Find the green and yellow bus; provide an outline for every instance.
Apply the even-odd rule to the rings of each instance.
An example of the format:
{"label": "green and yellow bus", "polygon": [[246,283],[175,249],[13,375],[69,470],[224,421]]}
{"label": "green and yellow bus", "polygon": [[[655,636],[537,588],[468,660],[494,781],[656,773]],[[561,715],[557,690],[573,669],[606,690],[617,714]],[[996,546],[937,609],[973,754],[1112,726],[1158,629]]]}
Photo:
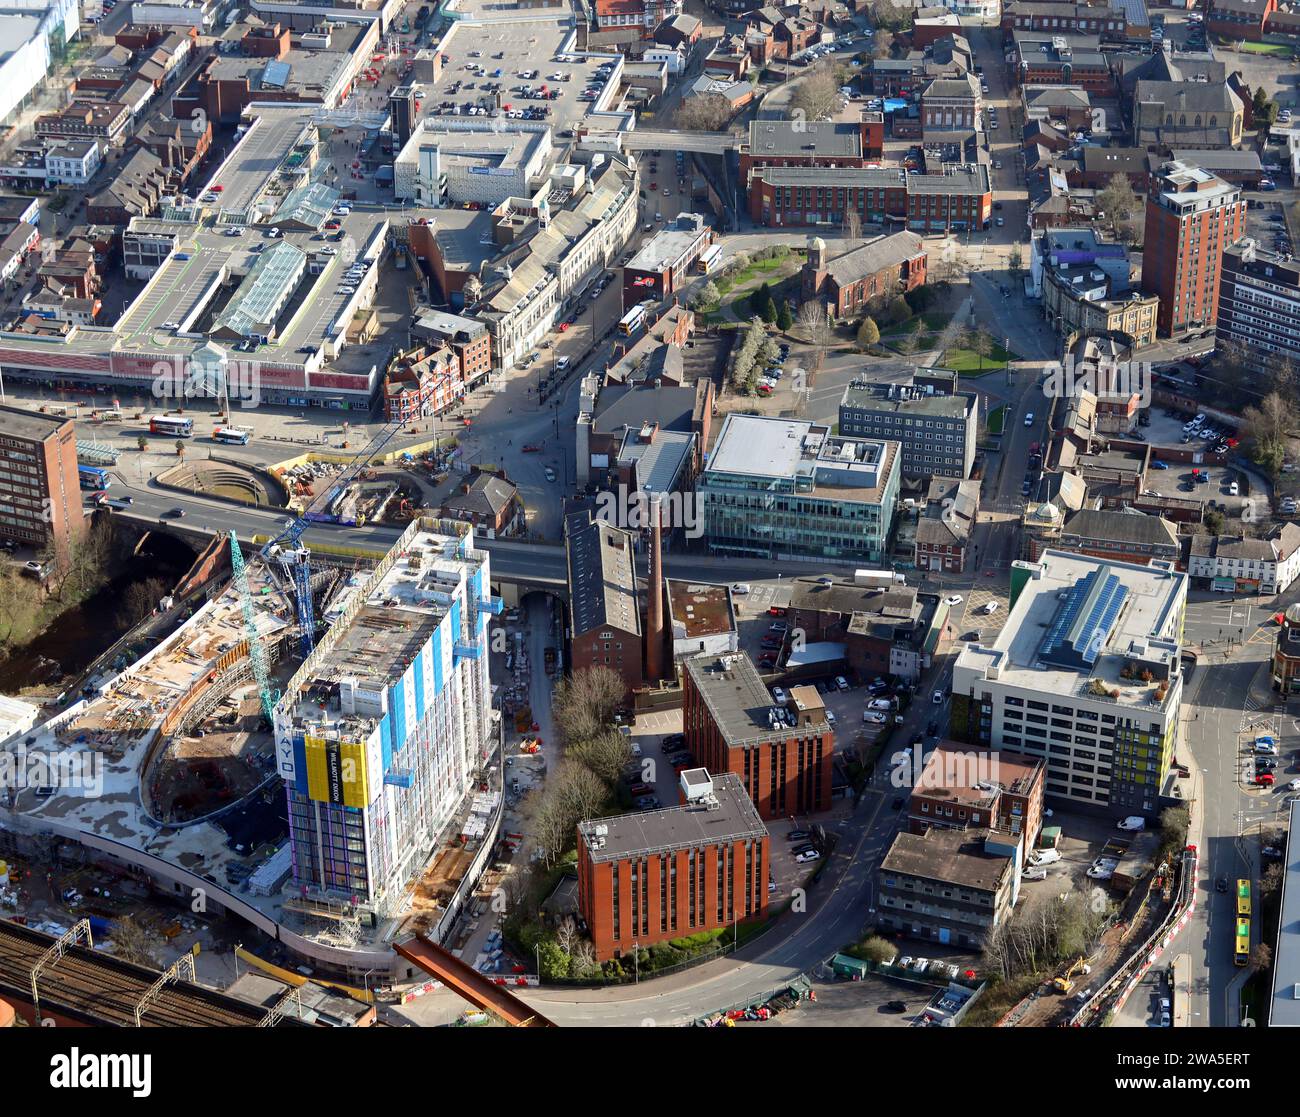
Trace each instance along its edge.
{"label": "green and yellow bus", "polygon": [[1248,918],[1252,915],[1251,906],[1251,890],[1250,881],[1246,879],[1237,879],[1237,916]]}
{"label": "green and yellow bus", "polygon": [[1237,919],[1236,928],[1234,958],[1235,966],[1244,967],[1248,965],[1250,952],[1250,920],[1246,918]]}

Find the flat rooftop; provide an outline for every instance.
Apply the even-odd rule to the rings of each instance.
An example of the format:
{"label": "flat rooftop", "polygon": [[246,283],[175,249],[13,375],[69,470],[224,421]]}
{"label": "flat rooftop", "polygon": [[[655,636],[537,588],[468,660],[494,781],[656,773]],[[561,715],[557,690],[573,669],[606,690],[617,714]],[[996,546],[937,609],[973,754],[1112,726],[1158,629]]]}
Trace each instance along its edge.
{"label": "flat rooftop", "polygon": [[829,426],[806,421],[733,413],[727,415],[711,451],[708,465],[701,478],[726,475],[788,482],[801,492],[825,491],[830,498],[867,501],[877,500],[897,461],[899,443],[875,439],[833,436]]}
{"label": "flat rooftop", "polygon": [[[1172,686],[1162,705],[1154,701],[1154,684],[1135,684],[1119,674],[1129,662],[1151,663],[1176,677],[1179,671],[1180,635],[1187,590],[1187,576],[1167,566],[1119,563],[1048,549],[1037,563],[1020,566],[1030,574],[992,644],[964,644],[957,654],[954,685],[961,688],[995,676],[998,684],[1041,693],[1112,701],[1119,707],[1144,708],[1158,715],[1180,690]],[[1116,579],[1116,594],[1075,599],[1076,592],[1091,574]],[[1091,695],[1091,681],[1099,679],[1107,694]],[[1075,629],[1076,619],[1088,630]],[[1021,573],[1013,567],[1013,583]],[[1072,649],[1080,658],[1071,663]]]}
{"label": "flat rooftop", "polygon": [[689,250],[708,230],[700,216],[691,214],[679,214],[673,225],[660,230],[644,243],[634,257],[625,266],[627,270],[659,272],[676,265]]}
{"label": "flat rooftop", "polygon": [[1283,866],[1283,886],[1278,924],[1279,932],[1273,962],[1273,983],[1267,1023],[1269,1027],[1300,1027],[1300,996],[1296,993],[1300,985],[1300,800],[1290,803],[1288,835]]}
{"label": "flat rooftop", "polygon": [[754,158],[786,156],[857,158],[862,154],[861,130],[856,122],[808,122],[797,120],[753,120],[749,128],[749,154]]}
{"label": "flat rooftop", "polygon": [[57,431],[62,425],[71,421],[65,417],[48,414],[8,405],[0,405],[0,434],[19,439],[34,441],[42,441]]}
{"label": "flat rooftop", "polygon": [[729,586],[724,584],[711,584],[668,579],[667,583],[670,619],[675,639],[691,639],[732,632],[736,627]]}
{"label": "flat rooftop", "polygon": [[985,830],[963,830],[932,828],[924,836],[902,831],[897,834],[881,863],[880,873],[894,873],[953,884],[961,887],[995,893],[1011,869],[1012,861],[1007,855],[985,852],[984,843],[992,832]]}
{"label": "flat rooftop", "polygon": [[915,790],[930,798],[946,798],[969,805],[990,806],[1002,792],[1018,795],[1028,795],[1044,770],[1044,762],[1020,754],[977,748],[951,742],[942,742],[927,757]]}
{"label": "flat rooftop", "polygon": [[684,774],[712,780],[712,799],[654,811],[640,812],[580,822],[578,827],[580,839],[585,843],[590,859],[596,863],[615,861],[652,852],[716,846],[743,840],[761,841],[769,833],[744,789],[739,777],[731,773],[712,776],[700,769]]}
{"label": "flat rooftop", "polygon": [[793,712],[778,704],[762,680],[747,653],[737,652],[720,655],[706,654],[686,660],[684,666],[728,746],[757,743],[764,740],[788,739],[797,729],[797,720]]}

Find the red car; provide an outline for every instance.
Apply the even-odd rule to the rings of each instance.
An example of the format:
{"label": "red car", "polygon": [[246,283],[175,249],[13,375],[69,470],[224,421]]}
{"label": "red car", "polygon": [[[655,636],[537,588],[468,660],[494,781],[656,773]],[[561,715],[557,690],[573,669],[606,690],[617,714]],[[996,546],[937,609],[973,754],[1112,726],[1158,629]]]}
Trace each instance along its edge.
{"label": "red car", "polygon": [[211,191],[218,193],[222,192],[225,186],[217,184],[210,187]]}
{"label": "red car", "polygon": [[569,323],[565,321],[559,324],[557,328],[561,332],[566,331],[569,327]]}
{"label": "red car", "polygon": [[1274,786],[1274,776],[1268,772],[1263,772],[1256,775],[1253,782],[1257,786]]}
{"label": "red car", "polygon": [[653,181],[650,184],[650,189],[653,191],[658,189],[657,182]]}
{"label": "red car", "polygon": [[541,452],[543,448],[540,444],[528,444],[522,447],[523,452],[529,453],[530,452]]}

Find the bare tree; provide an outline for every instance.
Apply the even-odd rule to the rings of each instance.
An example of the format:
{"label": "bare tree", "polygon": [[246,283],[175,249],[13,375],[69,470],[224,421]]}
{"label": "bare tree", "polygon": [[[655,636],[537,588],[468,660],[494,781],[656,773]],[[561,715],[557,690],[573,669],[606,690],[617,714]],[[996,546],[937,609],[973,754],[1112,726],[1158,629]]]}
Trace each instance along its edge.
{"label": "bare tree", "polygon": [[567,743],[594,737],[613,722],[614,713],[623,702],[626,689],[621,677],[608,668],[602,666],[576,671],[570,678],[563,680],[556,686],[551,703],[557,728]]}
{"label": "bare tree", "polygon": [[892,32],[883,29],[878,30],[872,41],[871,48],[872,57],[878,59],[887,58],[891,53],[895,38]]}
{"label": "bare tree", "polygon": [[566,916],[557,926],[555,934],[556,942],[566,955],[572,955],[574,949],[581,937],[576,922],[572,916]]}
{"label": "bare tree", "polygon": [[608,729],[603,732],[574,743],[569,748],[568,755],[582,764],[608,785],[614,785],[632,759],[630,740],[616,729]]}
{"label": "bare tree", "polygon": [[826,61],[810,69],[807,75],[798,82],[790,99],[791,116],[796,120],[816,121],[834,110],[839,94],[833,66]]}
{"label": "bare tree", "polygon": [[686,131],[720,131],[726,128],[733,115],[732,104],[728,98],[720,94],[703,94],[687,98],[675,112],[673,118],[674,128]]}
{"label": "bare tree", "polygon": [[1141,203],[1127,176],[1121,172],[1111,175],[1106,185],[1097,196],[1097,205],[1110,221],[1119,239],[1127,243],[1134,243],[1137,239],[1138,227],[1137,218],[1141,211]]}
{"label": "bare tree", "polygon": [[166,583],[160,579],[152,578],[140,583],[133,583],[126,588],[119,611],[119,617],[126,626],[133,626],[153,612],[160,600],[166,593]]}
{"label": "bare tree", "polygon": [[111,939],[114,945],[114,954],[123,961],[158,969],[159,965],[156,954],[156,938],[135,919],[129,915],[120,917],[112,924]]}
{"label": "bare tree", "polygon": [[846,206],[842,226],[842,230],[845,237],[851,240],[861,239],[862,233],[862,223],[859,212]]}

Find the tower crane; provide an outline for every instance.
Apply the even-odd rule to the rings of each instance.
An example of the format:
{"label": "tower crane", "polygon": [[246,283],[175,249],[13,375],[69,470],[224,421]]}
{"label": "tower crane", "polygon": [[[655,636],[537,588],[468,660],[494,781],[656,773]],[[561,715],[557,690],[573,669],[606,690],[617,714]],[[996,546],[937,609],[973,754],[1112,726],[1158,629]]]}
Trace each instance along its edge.
{"label": "tower crane", "polygon": [[323,514],[402,428],[403,423],[389,423],[365,446],[328,486],[324,486],[308,507],[295,519],[288,522],[284,530],[265,544],[259,553],[269,566],[271,558],[278,558],[291,573],[296,593],[296,609],[303,657],[309,655],[314,644],[314,616],[310,586],[311,573],[310,552],[300,545],[300,538],[311,523],[321,518]]}

